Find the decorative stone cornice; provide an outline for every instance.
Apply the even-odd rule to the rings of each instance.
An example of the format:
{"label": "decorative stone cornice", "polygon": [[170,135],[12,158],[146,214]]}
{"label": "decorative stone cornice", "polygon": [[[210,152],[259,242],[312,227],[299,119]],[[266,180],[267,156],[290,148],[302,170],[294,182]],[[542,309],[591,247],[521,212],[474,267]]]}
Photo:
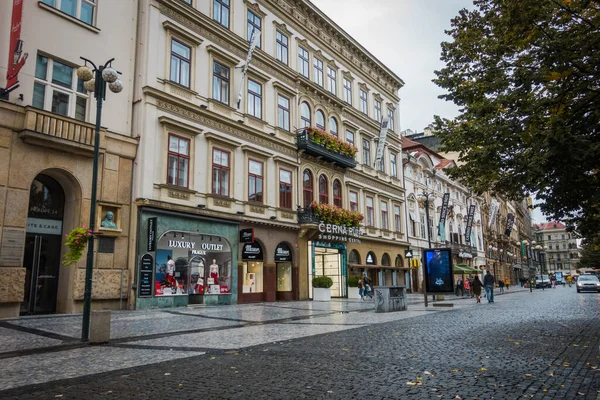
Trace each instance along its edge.
{"label": "decorative stone cornice", "polygon": [[203,40],[194,34],[191,33],[175,24],[170,21],[166,20],[162,24],[165,30],[175,35],[180,37],[188,42],[189,42],[196,46],[200,46],[202,44]]}
{"label": "decorative stone cornice", "polygon": [[244,2],[249,10],[253,12],[263,18],[267,15],[264,11],[261,10],[259,5],[256,3],[252,3],[252,2],[248,0],[244,0]]}
{"label": "decorative stone cornice", "polygon": [[289,45],[290,36],[294,35],[293,34],[287,27],[286,24],[281,24],[276,21],[273,21],[274,26],[282,33],[288,35],[288,43]]}
{"label": "decorative stone cornice", "polygon": [[387,194],[393,195],[403,200],[405,192],[405,189],[382,183],[381,181],[375,180],[371,177],[364,176],[356,172],[352,171],[347,171],[345,175],[349,178],[362,183],[366,185],[365,190],[369,190],[367,186],[371,186],[376,188]]}

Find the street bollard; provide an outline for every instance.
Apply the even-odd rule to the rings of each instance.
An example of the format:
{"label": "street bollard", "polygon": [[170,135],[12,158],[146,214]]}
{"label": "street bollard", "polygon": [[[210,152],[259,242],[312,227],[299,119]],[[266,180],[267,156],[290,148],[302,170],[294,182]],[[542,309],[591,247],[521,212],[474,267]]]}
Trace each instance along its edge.
{"label": "street bollard", "polygon": [[108,343],[110,338],[111,314],[111,310],[99,310],[97,311],[92,311],[91,314],[90,330],[89,343],[92,344],[97,344]]}

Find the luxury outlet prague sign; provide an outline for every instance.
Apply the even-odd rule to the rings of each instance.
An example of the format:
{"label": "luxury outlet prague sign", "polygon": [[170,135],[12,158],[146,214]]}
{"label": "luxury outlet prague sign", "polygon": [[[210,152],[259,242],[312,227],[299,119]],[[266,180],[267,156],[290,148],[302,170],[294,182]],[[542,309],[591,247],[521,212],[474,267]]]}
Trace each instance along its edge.
{"label": "luxury outlet prague sign", "polygon": [[349,227],[342,225],[338,225],[326,223],[322,221],[318,224],[319,233],[318,238],[320,241],[333,242],[341,242],[360,243],[360,237],[362,234],[360,227]]}

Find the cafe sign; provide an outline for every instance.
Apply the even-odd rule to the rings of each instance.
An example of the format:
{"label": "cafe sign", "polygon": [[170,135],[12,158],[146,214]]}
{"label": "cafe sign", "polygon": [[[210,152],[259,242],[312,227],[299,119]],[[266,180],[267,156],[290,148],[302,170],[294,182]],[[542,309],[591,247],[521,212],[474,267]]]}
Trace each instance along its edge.
{"label": "cafe sign", "polygon": [[327,223],[321,221],[318,225],[319,234],[317,239],[332,242],[341,242],[360,243],[360,238],[362,233],[359,227],[348,227],[343,225],[339,225]]}

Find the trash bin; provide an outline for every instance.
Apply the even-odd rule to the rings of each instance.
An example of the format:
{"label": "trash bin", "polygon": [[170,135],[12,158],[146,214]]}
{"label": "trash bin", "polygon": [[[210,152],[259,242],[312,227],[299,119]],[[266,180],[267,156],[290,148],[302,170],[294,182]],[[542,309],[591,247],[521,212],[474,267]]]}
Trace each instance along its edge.
{"label": "trash bin", "polygon": [[375,312],[378,313],[398,311],[403,311],[407,310],[406,298],[407,299],[405,286],[374,286],[375,300]]}
{"label": "trash bin", "polygon": [[99,310],[97,311],[92,311],[91,314],[89,344],[97,344],[108,343],[110,338],[111,314],[111,310]]}

